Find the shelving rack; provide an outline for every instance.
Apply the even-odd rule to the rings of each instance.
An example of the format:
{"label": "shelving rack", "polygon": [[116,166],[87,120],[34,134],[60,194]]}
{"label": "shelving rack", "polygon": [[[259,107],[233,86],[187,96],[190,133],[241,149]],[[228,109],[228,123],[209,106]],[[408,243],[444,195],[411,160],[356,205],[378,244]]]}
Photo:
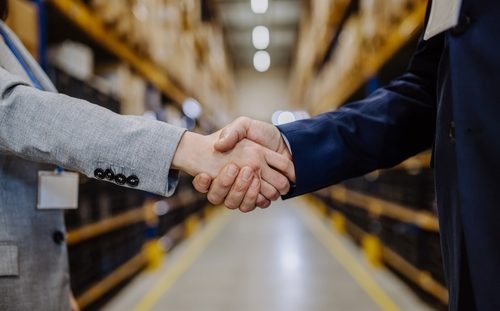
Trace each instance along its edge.
{"label": "shelving rack", "polygon": [[435,232],[439,232],[439,226],[437,217],[431,213],[426,211],[416,211],[402,205],[384,200],[373,196],[350,190],[341,185],[332,187],[331,194],[332,199],[342,204],[349,204],[368,211],[372,216],[384,216],[398,220],[402,222],[413,224],[422,229]]}
{"label": "shelving rack", "polygon": [[79,0],[49,0],[49,4],[54,6],[71,21],[103,47],[129,65],[160,90],[167,96],[172,99],[178,104],[181,104],[187,96],[183,90],[182,90],[171,81],[165,72],[161,70],[150,60],[140,56],[124,43],[114,34],[104,27],[101,21],[93,15],[86,6]]}
{"label": "shelving rack", "polygon": [[[80,308],[85,309],[99,305],[107,296],[145,267],[153,267],[161,262],[161,255],[195,230],[199,222],[208,216],[212,208],[206,208],[207,199],[195,193],[185,175],[180,181],[182,190],[173,197],[166,199],[145,194],[135,190],[120,188],[110,184],[82,178],[80,188],[80,209],[66,213],[68,232],[66,237],[69,253],[72,286]],[[155,62],[152,57],[147,56],[121,37],[92,10],[88,0],[34,0],[24,2],[39,15],[35,35],[39,40],[32,52],[54,80],[66,81],[64,87],[59,86],[59,90],[72,96],[84,99],[120,113],[120,98],[88,81],[83,81],[47,64],[47,44],[67,39],[81,41],[95,50],[95,55],[100,61],[125,64],[141,77],[150,86],[164,95],[167,102],[175,105],[177,111],[182,109],[182,104],[187,97],[197,98],[203,106],[203,114],[200,120],[201,130],[216,126],[218,120],[213,112],[215,107],[210,105],[210,94],[198,93],[181,84],[177,76],[173,76],[165,66]],[[217,27],[216,21],[203,21],[195,34],[196,46],[206,59],[210,46],[203,46]],[[68,26],[63,32],[53,31],[56,23],[49,23],[47,16],[53,17],[55,21]],[[212,63],[207,63],[203,82],[213,79],[213,72],[207,69]],[[156,211],[153,203],[159,203],[166,210],[162,212]],[[222,85],[226,77],[216,76],[216,85]],[[162,246],[160,241],[168,241]],[[201,97],[206,94],[204,103]]]}
{"label": "shelving rack", "polygon": [[[428,1],[422,0],[416,1],[409,12],[402,17],[400,22],[393,24],[382,41],[377,44],[371,43],[365,38],[361,38],[362,44],[357,48],[361,49],[354,60],[350,61],[351,68],[342,71],[335,74],[335,81],[329,81],[328,77],[324,77],[327,71],[336,69],[328,68],[329,64],[337,58],[337,50],[338,40],[349,21],[360,18],[357,9],[359,1],[355,0],[327,0],[320,3],[329,3],[330,12],[323,13],[335,16],[334,23],[322,25],[312,18],[303,20],[300,27],[297,54],[292,71],[291,87],[292,101],[295,106],[306,106],[311,114],[313,115],[337,108],[342,105],[371,78],[375,77],[384,65],[407,43],[422,29]],[[316,36],[319,40],[306,40],[302,38],[306,36]],[[315,34],[310,33],[309,29],[315,29]]]}
{"label": "shelving rack", "polygon": [[351,95],[379,71],[401,48],[409,39],[416,35],[422,27],[427,6],[427,2],[421,2],[406,16],[402,22],[389,31],[389,35],[381,46],[372,53],[363,54],[364,58],[358,62],[362,66],[354,71],[349,71],[350,74],[338,80],[340,83],[331,86],[324,95],[321,96],[318,102],[311,103],[311,113],[316,114],[339,107],[348,100]]}
{"label": "shelving rack", "polygon": [[[446,288],[439,282],[432,277],[429,272],[420,269],[416,267],[394,251],[382,243],[379,239],[375,237],[376,242],[379,249],[376,253],[381,257],[376,259],[381,261],[385,264],[400,273],[406,278],[425,292],[438,300],[445,305],[448,303],[448,293]],[[348,232],[353,239],[360,243],[367,237],[374,239],[374,236],[348,220],[342,217],[342,224],[340,229],[338,225],[333,227],[339,230],[340,233]],[[330,211],[323,201],[309,194],[306,199],[313,206],[318,210],[319,217],[325,217],[325,212]],[[337,216],[339,216],[336,212],[329,214],[334,224],[338,224]],[[374,255],[369,253],[370,250],[365,249],[367,257]]]}

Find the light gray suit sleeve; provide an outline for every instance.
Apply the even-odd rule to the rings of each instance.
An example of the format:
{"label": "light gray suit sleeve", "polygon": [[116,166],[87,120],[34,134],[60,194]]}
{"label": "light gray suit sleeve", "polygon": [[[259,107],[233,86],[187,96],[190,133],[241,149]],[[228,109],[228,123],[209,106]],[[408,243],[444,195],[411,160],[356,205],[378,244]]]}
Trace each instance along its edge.
{"label": "light gray suit sleeve", "polygon": [[178,172],[169,169],[178,144],[185,130],[165,123],[134,116],[122,116],[86,101],[55,93],[40,91],[28,85],[19,78],[0,67],[0,152],[12,154],[30,160],[58,165],[70,170],[77,171],[94,178],[94,172],[97,168],[112,169],[115,174],[136,175],[139,179],[138,189],[166,196],[173,194],[177,183]]}

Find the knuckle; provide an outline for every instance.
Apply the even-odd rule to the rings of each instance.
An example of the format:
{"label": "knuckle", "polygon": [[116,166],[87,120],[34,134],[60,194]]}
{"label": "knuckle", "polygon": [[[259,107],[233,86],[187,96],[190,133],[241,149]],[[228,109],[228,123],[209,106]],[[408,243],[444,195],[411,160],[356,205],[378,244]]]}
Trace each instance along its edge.
{"label": "knuckle", "polygon": [[273,193],[269,199],[272,201],[275,201],[279,199],[280,195],[281,194],[277,191],[273,192]]}
{"label": "knuckle", "polygon": [[238,206],[232,199],[228,199],[228,198],[224,201],[224,205],[228,208],[230,209],[234,209],[238,208]]}
{"label": "knuckle", "polygon": [[277,180],[277,186],[280,191],[286,191],[288,189],[289,185],[289,183],[287,179],[283,177]]}
{"label": "knuckle", "polygon": [[209,192],[207,196],[207,198],[209,201],[211,203],[215,205],[223,203],[222,202],[221,197],[212,192]]}
{"label": "knuckle", "polygon": [[247,122],[251,119],[245,116],[240,116],[242,117],[239,117],[235,120],[240,123]]}

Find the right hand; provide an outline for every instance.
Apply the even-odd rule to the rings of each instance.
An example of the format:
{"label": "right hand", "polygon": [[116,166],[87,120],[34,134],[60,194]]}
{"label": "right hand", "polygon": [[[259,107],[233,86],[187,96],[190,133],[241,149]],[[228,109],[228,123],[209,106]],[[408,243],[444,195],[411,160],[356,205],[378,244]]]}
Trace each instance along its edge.
{"label": "right hand", "polygon": [[[265,197],[270,200],[276,200],[280,194],[286,194],[290,188],[289,180],[295,178],[293,164],[289,157],[264,147],[247,139],[239,139],[230,150],[223,152],[214,149],[221,136],[224,137],[224,130],[207,136],[186,132],[180,141],[171,167],[180,169],[192,175],[197,175],[203,172],[211,179],[220,176],[215,184],[228,188],[227,179],[222,180],[222,176],[232,176],[233,180],[230,185],[231,195],[222,193],[215,188],[208,193],[208,199],[215,204],[225,203],[228,208],[237,208],[244,204],[243,210],[254,208],[258,201],[262,205]],[[258,190],[255,192],[247,193],[248,188]],[[240,178],[235,181],[236,174]],[[244,168],[238,172],[239,167]]]}
{"label": "right hand", "polygon": [[[241,202],[239,209],[244,212],[249,212],[257,207],[266,208],[270,205],[270,201],[276,200],[280,195],[277,191],[265,194],[261,193],[257,193],[251,182],[244,180],[241,176],[234,172],[234,168],[230,170],[227,166],[214,180],[207,174],[198,174],[192,182],[196,190],[203,193],[208,193],[208,197],[211,203],[215,204],[219,204],[227,200],[234,202]],[[292,158],[287,146],[283,139],[279,130],[271,124],[250,119],[245,117],[242,117],[237,119],[220,131],[219,140],[213,145],[217,151],[224,152],[228,151],[235,147],[241,140],[248,139],[276,152],[291,160]],[[246,203],[256,196],[258,197],[255,205],[251,206]],[[295,182],[295,176],[292,162],[290,162],[292,167],[293,175],[289,174],[290,181]],[[232,184],[239,185],[235,190]],[[229,170],[233,173],[229,174]]]}

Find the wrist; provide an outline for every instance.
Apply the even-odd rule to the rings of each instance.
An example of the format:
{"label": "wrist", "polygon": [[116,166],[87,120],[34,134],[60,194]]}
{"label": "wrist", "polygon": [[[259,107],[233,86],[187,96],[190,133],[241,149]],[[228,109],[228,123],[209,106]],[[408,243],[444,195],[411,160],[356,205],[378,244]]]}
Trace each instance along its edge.
{"label": "wrist", "polygon": [[221,155],[216,155],[213,147],[216,137],[213,135],[206,136],[191,132],[186,132],[183,136],[180,141],[172,162],[172,168],[175,169],[181,170],[192,176],[195,176],[201,173],[206,173],[213,178],[217,175],[218,171],[222,164]]}
{"label": "wrist", "polygon": [[181,139],[179,143],[172,162],[172,169],[176,169],[181,170],[191,175],[195,175],[197,158],[196,158],[199,152],[195,151],[195,146],[201,146],[203,139],[202,135],[191,132],[185,132]]}

